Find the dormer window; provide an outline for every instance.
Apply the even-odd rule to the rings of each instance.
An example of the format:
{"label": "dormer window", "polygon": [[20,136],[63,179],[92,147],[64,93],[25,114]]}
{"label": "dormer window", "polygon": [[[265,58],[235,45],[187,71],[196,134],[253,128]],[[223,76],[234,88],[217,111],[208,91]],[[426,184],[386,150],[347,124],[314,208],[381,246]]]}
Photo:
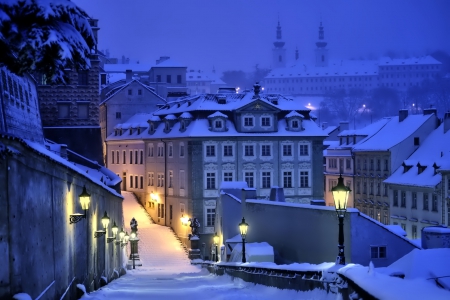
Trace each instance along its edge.
{"label": "dormer window", "polygon": [[271,118],[269,117],[262,117],[261,120],[261,126],[264,127],[270,127],[271,125]]}
{"label": "dormer window", "polygon": [[154,132],[153,131],[155,130],[154,125],[154,123],[150,123],[150,131]]}
{"label": "dormer window", "polygon": [[180,122],[180,131],[184,131],[186,128],[184,120]]}

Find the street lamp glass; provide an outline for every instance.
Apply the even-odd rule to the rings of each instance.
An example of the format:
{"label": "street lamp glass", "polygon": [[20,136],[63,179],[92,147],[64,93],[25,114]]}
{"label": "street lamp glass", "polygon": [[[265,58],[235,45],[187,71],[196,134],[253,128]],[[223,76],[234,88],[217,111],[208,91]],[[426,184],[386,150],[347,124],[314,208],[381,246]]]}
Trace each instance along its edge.
{"label": "street lamp glass", "polygon": [[243,216],[242,221],[239,225],[240,233],[242,238],[245,239],[247,234],[248,226],[249,225],[245,222],[245,218]]}
{"label": "street lamp glass", "polygon": [[114,220],[114,223],[112,227],[112,231],[114,236],[116,236],[118,231],[118,228]]}
{"label": "street lamp glass", "polygon": [[130,237],[127,232],[126,232],[124,236],[124,242],[127,243],[128,243],[128,241]]}
{"label": "street lamp glass", "polygon": [[347,203],[350,190],[351,191],[349,187],[345,186],[343,180],[342,176],[340,175],[339,179],[338,177],[338,182],[336,186],[332,188],[332,193],[334,201],[336,211],[339,216],[343,216],[345,213],[347,209]]}
{"label": "street lamp glass", "polygon": [[122,240],[124,237],[125,236],[125,232],[123,231],[123,227],[121,231],[119,234],[120,239]]}
{"label": "street lamp glass", "polygon": [[89,208],[90,200],[90,196],[92,196],[88,193],[87,192],[86,188],[84,185],[82,193],[79,196],[80,202],[83,210],[88,210]]}
{"label": "street lamp glass", "polygon": [[105,210],[104,216],[102,218],[102,223],[105,230],[108,227],[110,218],[108,216]]}
{"label": "street lamp glass", "polygon": [[218,245],[219,241],[219,237],[216,232],[213,238],[215,246],[216,245]]}
{"label": "street lamp glass", "polygon": [[133,230],[130,235],[131,240],[132,239],[136,238],[136,234]]}
{"label": "street lamp glass", "polygon": [[186,226],[188,222],[189,218],[186,216],[182,215],[181,219],[180,217],[182,224],[182,225]]}

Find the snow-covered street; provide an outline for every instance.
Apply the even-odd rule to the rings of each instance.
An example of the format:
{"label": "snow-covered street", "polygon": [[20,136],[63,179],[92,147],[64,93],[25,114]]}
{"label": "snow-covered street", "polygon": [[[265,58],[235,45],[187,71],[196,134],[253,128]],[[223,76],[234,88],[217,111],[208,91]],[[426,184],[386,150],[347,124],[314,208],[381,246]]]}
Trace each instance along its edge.
{"label": "snow-covered street", "polygon": [[127,226],[126,230],[130,232],[129,222],[133,217],[138,221],[139,247],[139,253],[143,266],[132,270],[128,270],[127,274],[111,282],[106,286],[86,296],[81,299],[106,299],[110,300],[121,299],[193,299],[272,299],[276,298],[283,299],[336,299],[335,295],[327,295],[322,291],[316,290],[308,292],[298,292],[291,290],[282,290],[245,282],[237,278],[233,279],[229,276],[217,276],[210,274],[207,270],[191,264],[179,242],[169,228],[152,223],[148,215],[130,192],[122,192],[124,197],[123,206],[125,223]]}

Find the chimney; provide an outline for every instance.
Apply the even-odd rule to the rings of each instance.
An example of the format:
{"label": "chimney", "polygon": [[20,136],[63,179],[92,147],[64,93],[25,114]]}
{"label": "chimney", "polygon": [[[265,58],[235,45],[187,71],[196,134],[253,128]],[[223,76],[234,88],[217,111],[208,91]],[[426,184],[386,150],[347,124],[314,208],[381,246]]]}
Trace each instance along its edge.
{"label": "chimney", "polygon": [[349,130],[349,122],[347,121],[341,121],[339,124],[340,132],[341,132],[345,130]]}
{"label": "chimney", "polygon": [[443,123],[444,123],[443,128],[444,126],[444,133],[448,133],[447,132],[450,128],[450,111],[445,113]]}
{"label": "chimney", "polygon": [[285,197],[283,188],[277,186],[273,186],[270,191],[269,201],[281,202],[285,202]]}
{"label": "chimney", "polygon": [[131,81],[132,79],[132,70],[127,69],[126,72],[126,81],[127,83]]}
{"label": "chimney", "polygon": [[423,114],[425,115],[429,115],[435,113],[433,114],[437,115],[437,109],[435,108],[429,107],[431,108],[423,109]]}
{"label": "chimney", "polygon": [[408,110],[406,109],[402,109],[400,110],[399,111],[399,122],[401,122],[408,117]]}

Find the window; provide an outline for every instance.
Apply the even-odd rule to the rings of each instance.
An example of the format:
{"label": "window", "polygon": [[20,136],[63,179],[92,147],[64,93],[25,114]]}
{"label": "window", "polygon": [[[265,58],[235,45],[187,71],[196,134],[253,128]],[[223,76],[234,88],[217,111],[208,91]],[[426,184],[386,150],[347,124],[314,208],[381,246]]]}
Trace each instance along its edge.
{"label": "window", "polygon": [[292,145],[284,145],[282,146],[283,156],[292,156]]}
{"label": "window", "polygon": [[169,143],[168,151],[168,155],[169,157],[173,157],[173,144],[171,143]]}
{"label": "window", "polygon": [[168,188],[173,188],[173,171],[171,170],[169,170],[169,183]]}
{"label": "window", "polygon": [[160,173],[158,173],[157,176],[157,186],[160,187],[164,187],[164,174]]}
{"label": "window", "polygon": [[262,172],[262,188],[270,188],[271,186],[271,172]]}
{"label": "window", "polygon": [[291,123],[292,128],[299,128],[299,124],[298,120],[293,120]]}
{"label": "window", "polygon": [[119,163],[120,157],[120,153],[118,149],[116,152],[116,163],[119,164],[120,162]]}
{"label": "window", "polygon": [[207,172],[206,175],[206,189],[216,189],[216,173],[211,172]]}
{"label": "window", "polygon": [[130,95],[131,97],[132,93],[132,89],[128,89],[128,95]]}
{"label": "window", "polygon": [[112,152],[111,157],[111,164],[115,164],[115,152],[113,149],[112,151],[111,154]]}
{"label": "window", "polygon": [[405,191],[401,191],[401,207],[404,207],[405,209],[406,205],[406,193]]}
{"label": "window", "polygon": [[308,145],[300,144],[300,156],[309,156],[309,147]]}
{"label": "window", "polygon": [[284,171],[283,174],[283,187],[286,188],[292,188],[292,172],[290,171]]}
{"label": "window", "polygon": [[79,103],[77,104],[78,112],[78,119],[88,119],[89,113],[89,107],[88,103]]}
{"label": "window", "polygon": [[371,246],[371,258],[386,258],[386,246]]}
{"label": "window", "polygon": [[138,95],[142,95],[142,90],[140,89],[138,89]]}
{"label": "window", "polygon": [[337,159],[335,158],[329,158],[328,161],[328,168],[333,169],[337,169]]}
{"label": "window", "polygon": [[143,189],[143,176],[140,176],[139,180],[140,178],[140,189]]}
{"label": "window", "polygon": [[399,207],[398,206],[398,192],[397,190],[393,190],[393,206]]}
{"label": "window", "polygon": [[135,188],[137,189],[139,187],[138,184],[138,176],[136,176],[134,177],[135,181]]}
{"label": "window", "polygon": [[88,72],[86,71],[79,71],[78,74],[78,85],[88,85]]}
{"label": "window", "polygon": [[380,171],[381,171],[381,160],[379,159],[377,159],[377,169],[375,170]]}
{"label": "window", "polygon": [[123,150],[123,164],[126,164],[126,150]]}
{"label": "window", "polygon": [[133,150],[130,150],[129,155],[130,153],[129,159],[130,157],[130,162],[128,163],[133,164]]}
{"label": "window", "polygon": [[373,171],[374,169],[374,160],[372,159],[370,159],[370,170]]}
{"label": "window", "polygon": [[384,161],[384,171],[388,171],[388,161],[386,158]]}
{"label": "window", "polygon": [[367,194],[367,182],[363,182],[363,194]]}
{"label": "window", "polygon": [[411,208],[413,209],[417,209],[417,194],[418,193],[414,192],[412,194],[412,206]]}
{"label": "window", "polygon": [[271,156],[271,145],[262,145],[261,148],[261,156]]}
{"label": "window", "polygon": [[222,128],[222,121],[221,120],[217,120],[213,123],[215,124],[215,128],[218,129]]}
{"label": "window", "polygon": [[171,83],[171,75],[167,75],[166,77],[166,81],[167,83]]}
{"label": "window", "polygon": [[420,144],[420,142],[419,137],[414,137],[414,146],[419,146]]}
{"label": "window", "polygon": [[70,117],[70,113],[69,110],[70,104],[68,103],[58,103],[58,118],[61,119],[69,118]]}
{"label": "window", "polygon": [[305,188],[309,187],[309,172],[307,171],[300,171],[300,186],[301,188]]}
{"label": "window", "polygon": [[100,74],[100,84],[102,85],[106,85],[107,83],[107,74]]}
{"label": "window", "polygon": [[246,181],[249,188],[254,188],[254,172],[245,172],[244,175],[244,180]]}
{"label": "window", "polygon": [[384,211],[383,216],[383,224],[386,224],[387,226],[388,222],[388,216],[387,211]]}
{"label": "window", "polygon": [[349,169],[351,169],[351,159],[346,159],[346,167],[347,171]]}
{"label": "window", "polygon": [[249,126],[253,126],[253,117],[244,117],[244,126],[249,127]]}
{"label": "window", "polygon": [[116,112],[116,119],[121,119],[121,112]]}
{"label": "window", "polygon": [[432,196],[432,211],[437,212],[438,210],[438,203],[437,196],[438,195],[434,194]]}
{"label": "window", "polygon": [[271,126],[270,117],[262,117],[261,120],[261,126],[264,127],[269,127]]}
{"label": "window", "polygon": [[143,158],[144,154],[143,156],[143,150],[140,150],[140,154],[139,152],[140,156],[140,158],[139,163],[142,164],[143,164]]}
{"label": "window", "polygon": [[233,146],[229,145],[224,145],[223,148],[223,155],[227,157],[229,157],[233,156]]}
{"label": "window", "polygon": [[388,193],[388,187],[386,183],[383,183],[383,196],[385,196],[386,197]]}
{"label": "window", "polygon": [[423,193],[423,210],[429,210],[428,195],[428,193]]}
{"label": "window", "polygon": [[[358,182],[360,181],[356,182],[356,193],[359,194],[360,194],[361,190],[360,189],[360,182]],[[331,189],[330,190],[331,192]]]}
{"label": "window", "polygon": [[180,157],[184,157],[185,153],[184,154],[185,150],[185,147],[183,143],[181,143],[179,147],[179,153]]}
{"label": "window", "polygon": [[148,186],[154,186],[154,174],[155,173],[152,172],[148,173]]}
{"label": "window", "polygon": [[254,156],[254,146],[252,145],[245,145],[244,148],[244,156]]}
{"label": "window", "polygon": [[360,159],[357,159],[357,170],[360,170],[361,168],[361,164]]}
{"label": "window", "polygon": [[207,145],[206,148],[206,156],[209,157],[214,157],[215,155],[215,145]]}
{"label": "window", "polygon": [[224,172],[223,175],[223,181],[233,181],[233,172]]}
{"label": "window", "polygon": [[158,145],[158,151],[157,156],[159,157],[163,157],[164,155],[164,149],[163,145],[159,144]]}
{"label": "window", "polygon": [[148,155],[149,157],[153,157],[154,155],[154,148],[152,143],[150,146],[149,144],[149,150]]}
{"label": "window", "polygon": [[182,82],[182,76],[181,75],[177,75],[177,84],[181,84]]}
{"label": "window", "polygon": [[133,188],[133,177],[134,176],[130,175],[129,186],[131,188]]}
{"label": "window", "polygon": [[135,164],[138,164],[138,150],[135,150]]}
{"label": "window", "polygon": [[369,185],[369,194],[372,195],[374,194],[374,184],[372,180]]}
{"label": "window", "polygon": [[164,218],[164,204],[158,203],[158,218]]}
{"label": "window", "polygon": [[179,173],[179,188],[181,189],[185,189],[185,172],[184,170],[180,170]]}
{"label": "window", "polygon": [[363,162],[363,170],[367,170],[367,159],[364,159]]}
{"label": "window", "polygon": [[417,239],[417,225],[412,225],[411,229],[412,235],[412,239]]}
{"label": "window", "polygon": [[157,75],[156,78],[156,82],[161,82],[161,75]]}
{"label": "window", "polygon": [[206,226],[209,227],[213,227],[215,224],[215,208],[207,208],[206,211]]}

